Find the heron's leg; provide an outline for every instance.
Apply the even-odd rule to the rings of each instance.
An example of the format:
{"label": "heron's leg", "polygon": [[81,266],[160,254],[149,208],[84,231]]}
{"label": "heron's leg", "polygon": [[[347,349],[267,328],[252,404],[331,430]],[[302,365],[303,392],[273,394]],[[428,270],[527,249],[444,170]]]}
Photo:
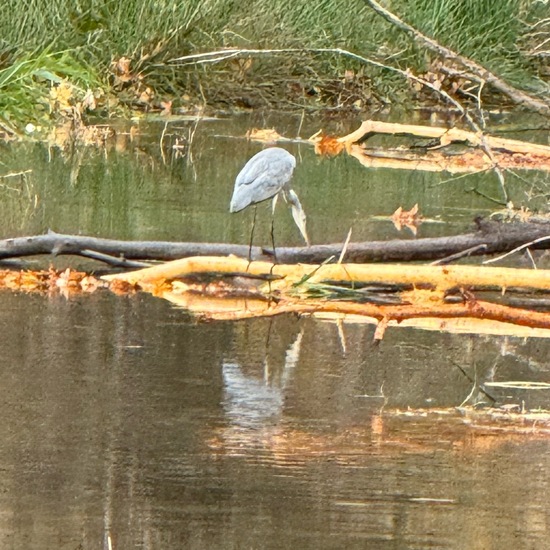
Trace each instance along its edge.
{"label": "heron's leg", "polygon": [[278,263],[277,260],[275,243],[274,234],[274,222],[276,203],[277,205],[278,194],[274,196],[272,206],[271,230],[271,239],[273,250],[273,252],[274,264]]}
{"label": "heron's leg", "polygon": [[249,247],[248,259],[249,263],[252,261],[252,251],[253,237],[255,226],[257,207],[258,206],[254,205],[254,211],[252,224],[250,236]]}

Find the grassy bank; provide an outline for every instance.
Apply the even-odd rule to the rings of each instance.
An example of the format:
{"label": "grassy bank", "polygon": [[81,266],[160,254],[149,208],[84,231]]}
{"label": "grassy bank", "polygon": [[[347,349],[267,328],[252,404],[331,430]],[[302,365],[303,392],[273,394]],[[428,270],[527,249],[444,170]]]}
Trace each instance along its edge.
{"label": "grassy bank", "polygon": [[[230,60],[218,64],[177,66],[168,63],[175,57],[228,47],[257,48],[343,48],[394,66],[422,73],[433,70],[432,57],[373,12],[360,0],[322,0],[315,2],[284,0],[255,0],[245,3],[228,0],[124,0],[117,2],[106,0],[65,2],[61,0],[3,0],[0,19],[0,115],[4,126],[17,127],[27,123],[50,123],[60,111],[85,101],[87,89],[94,91],[95,99],[87,107],[102,117],[125,108],[159,109],[172,99],[171,109],[191,110],[200,107],[220,108],[281,106],[338,107],[362,108],[402,99],[409,93],[408,84],[390,72],[373,68],[334,54],[299,53]],[[540,90],[544,57],[533,54],[533,49],[550,35],[550,24],[533,29],[533,23],[544,20],[550,10],[545,2],[505,0],[495,3],[490,0],[395,0],[390,9],[417,28],[446,45],[482,63],[495,72],[525,89]],[[63,79],[72,85],[63,105],[50,89]]]}

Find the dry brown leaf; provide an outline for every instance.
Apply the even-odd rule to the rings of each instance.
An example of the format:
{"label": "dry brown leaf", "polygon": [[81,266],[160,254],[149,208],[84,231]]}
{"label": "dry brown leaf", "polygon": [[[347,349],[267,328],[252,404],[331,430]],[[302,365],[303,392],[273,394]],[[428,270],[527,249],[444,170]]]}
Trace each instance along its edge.
{"label": "dry brown leaf", "polygon": [[96,99],[94,93],[89,88],[86,92],[84,97],[81,103],[81,110],[88,110],[92,111],[96,109],[97,105]]}
{"label": "dry brown leaf", "polygon": [[98,279],[90,275],[86,275],[81,279],[80,284],[80,288],[85,292],[91,293],[95,291],[100,287],[104,286]]}
{"label": "dry brown leaf", "polygon": [[131,59],[126,57],[122,57],[117,60],[114,60],[111,64],[111,72],[115,75],[118,82],[123,83],[131,81],[133,77],[130,71]]}
{"label": "dry brown leaf", "polygon": [[161,109],[160,116],[167,116],[171,115],[172,111],[172,101],[161,101],[160,103]]}
{"label": "dry brown leaf", "polygon": [[240,58],[231,60],[231,65],[237,70],[239,78],[243,78],[246,74],[252,67],[253,61],[251,57],[247,58]]}
{"label": "dry brown leaf", "polygon": [[64,293],[85,291],[92,292],[101,287],[106,287],[105,283],[85,273],[67,269],[61,272],[51,268],[46,271],[18,271],[4,270],[0,271],[0,288],[29,292],[43,292],[60,291]]}
{"label": "dry brown leaf", "polygon": [[72,111],[73,94],[74,88],[69,82],[63,80],[58,84],[53,86],[50,90],[50,106],[52,111],[57,112],[63,112]]}
{"label": "dry brown leaf", "polygon": [[155,95],[154,91],[149,87],[147,87],[139,94],[138,101],[141,103],[149,105],[153,99]]}
{"label": "dry brown leaf", "polygon": [[138,289],[136,285],[126,281],[120,280],[113,280],[109,282],[109,288],[114,294],[119,295],[124,295],[136,293]]}
{"label": "dry brown leaf", "polygon": [[346,82],[350,82],[354,80],[355,76],[355,71],[351,69],[346,69],[344,72],[344,76],[343,81]]}
{"label": "dry brown leaf", "polygon": [[[66,288],[75,289],[79,288],[81,279],[85,276],[85,274],[71,270],[72,269],[68,268],[66,270],[60,273],[55,281],[56,286],[60,288]],[[52,271],[52,277],[55,277],[55,272]]]}

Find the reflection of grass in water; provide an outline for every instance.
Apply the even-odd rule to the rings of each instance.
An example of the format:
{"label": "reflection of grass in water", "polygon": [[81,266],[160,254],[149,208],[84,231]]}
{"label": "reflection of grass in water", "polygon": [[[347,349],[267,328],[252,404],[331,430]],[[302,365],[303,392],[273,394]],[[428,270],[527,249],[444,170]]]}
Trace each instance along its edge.
{"label": "reflection of grass in water", "polygon": [[32,170],[24,170],[19,172],[13,172],[0,175],[0,206],[1,218],[11,224],[25,225],[35,215],[39,207],[39,196],[36,191],[33,174]]}
{"label": "reflection of grass in water", "polygon": [[210,234],[221,235],[229,217],[224,195],[219,194],[224,206],[219,214],[209,209],[211,192],[202,185],[192,183],[181,171],[181,164],[165,167],[159,159],[158,145],[148,147],[141,142],[139,147],[129,145],[126,151],[104,147],[76,147],[65,150],[34,143],[19,143],[6,147],[0,168],[0,176],[12,173],[28,171],[25,183],[18,177],[0,180],[0,232],[7,237],[43,233],[49,229],[61,233],[87,234],[112,238],[154,240],[218,240]]}

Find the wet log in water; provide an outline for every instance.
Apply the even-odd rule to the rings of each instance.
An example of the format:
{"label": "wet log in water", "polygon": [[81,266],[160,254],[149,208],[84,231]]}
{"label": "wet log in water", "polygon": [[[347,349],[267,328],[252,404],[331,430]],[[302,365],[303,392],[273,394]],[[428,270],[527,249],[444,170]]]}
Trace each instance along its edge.
{"label": "wet log in water", "polygon": [[[453,261],[458,257],[480,255],[501,254],[525,245],[532,249],[550,249],[550,223],[534,222],[504,223],[479,220],[475,232],[455,236],[351,243],[347,246],[344,261],[350,263],[424,261],[444,260]],[[16,258],[39,255],[76,255],[95,259],[111,265],[134,268],[144,266],[137,261],[168,260],[196,256],[220,256],[233,255],[248,259],[249,250],[247,245],[215,243],[196,243],[157,241],[127,241],[97,238],[88,236],[67,235],[50,232],[44,235],[22,237],[0,240],[0,259]],[[344,247],[343,242],[305,247],[277,247],[277,259],[279,263],[321,263],[332,257],[338,259]],[[252,259],[272,261],[272,250],[254,246],[252,250]]]}
{"label": "wet log in water", "polygon": [[[205,319],[231,320],[278,315],[288,313],[321,315],[336,319],[359,317],[364,322],[375,322],[377,326],[373,339],[380,340],[389,326],[412,320],[427,319],[441,321],[438,330],[446,330],[447,320],[465,319],[462,329],[476,332],[481,329],[503,334],[512,325],[529,328],[522,335],[535,336],[530,329],[537,329],[537,336],[549,337],[550,315],[544,312],[512,307],[479,299],[479,289],[501,289],[495,298],[501,302],[503,294],[516,291],[542,293],[550,291],[550,279],[546,270],[468,266],[409,265],[405,270],[402,264],[342,264],[336,263],[319,265],[303,264],[273,264],[269,262],[253,262],[233,257],[194,257],[181,259],[127,273],[105,275],[101,279],[116,290],[120,284],[124,288],[139,289],[165,299]],[[397,284],[390,301],[374,300],[376,285]],[[359,289],[366,284],[371,288],[368,296]],[[353,291],[344,293],[345,283],[352,283]],[[259,284],[249,284],[254,278]],[[384,292],[375,298],[384,298]]]}
{"label": "wet log in water", "polygon": [[[345,150],[367,168],[384,168],[429,171],[427,172],[471,173],[494,169],[500,170],[511,169],[545,170],[550,172],[550,146],[493,136],[479,132],[471,132],[456,128],[437,127],[391,123],[367,120],[354,132],[339,138],[321,135],[316,135],[309,139],[314,142],[316,153],[334,156]],[[391,136],[409,139],[411,145],[391,148],[366,147],[367,141],[375,135]],[[447,149],[452,145],[456,146],[452,153]],[[424,145],[419,144],[417,138],[424,139]]]}

